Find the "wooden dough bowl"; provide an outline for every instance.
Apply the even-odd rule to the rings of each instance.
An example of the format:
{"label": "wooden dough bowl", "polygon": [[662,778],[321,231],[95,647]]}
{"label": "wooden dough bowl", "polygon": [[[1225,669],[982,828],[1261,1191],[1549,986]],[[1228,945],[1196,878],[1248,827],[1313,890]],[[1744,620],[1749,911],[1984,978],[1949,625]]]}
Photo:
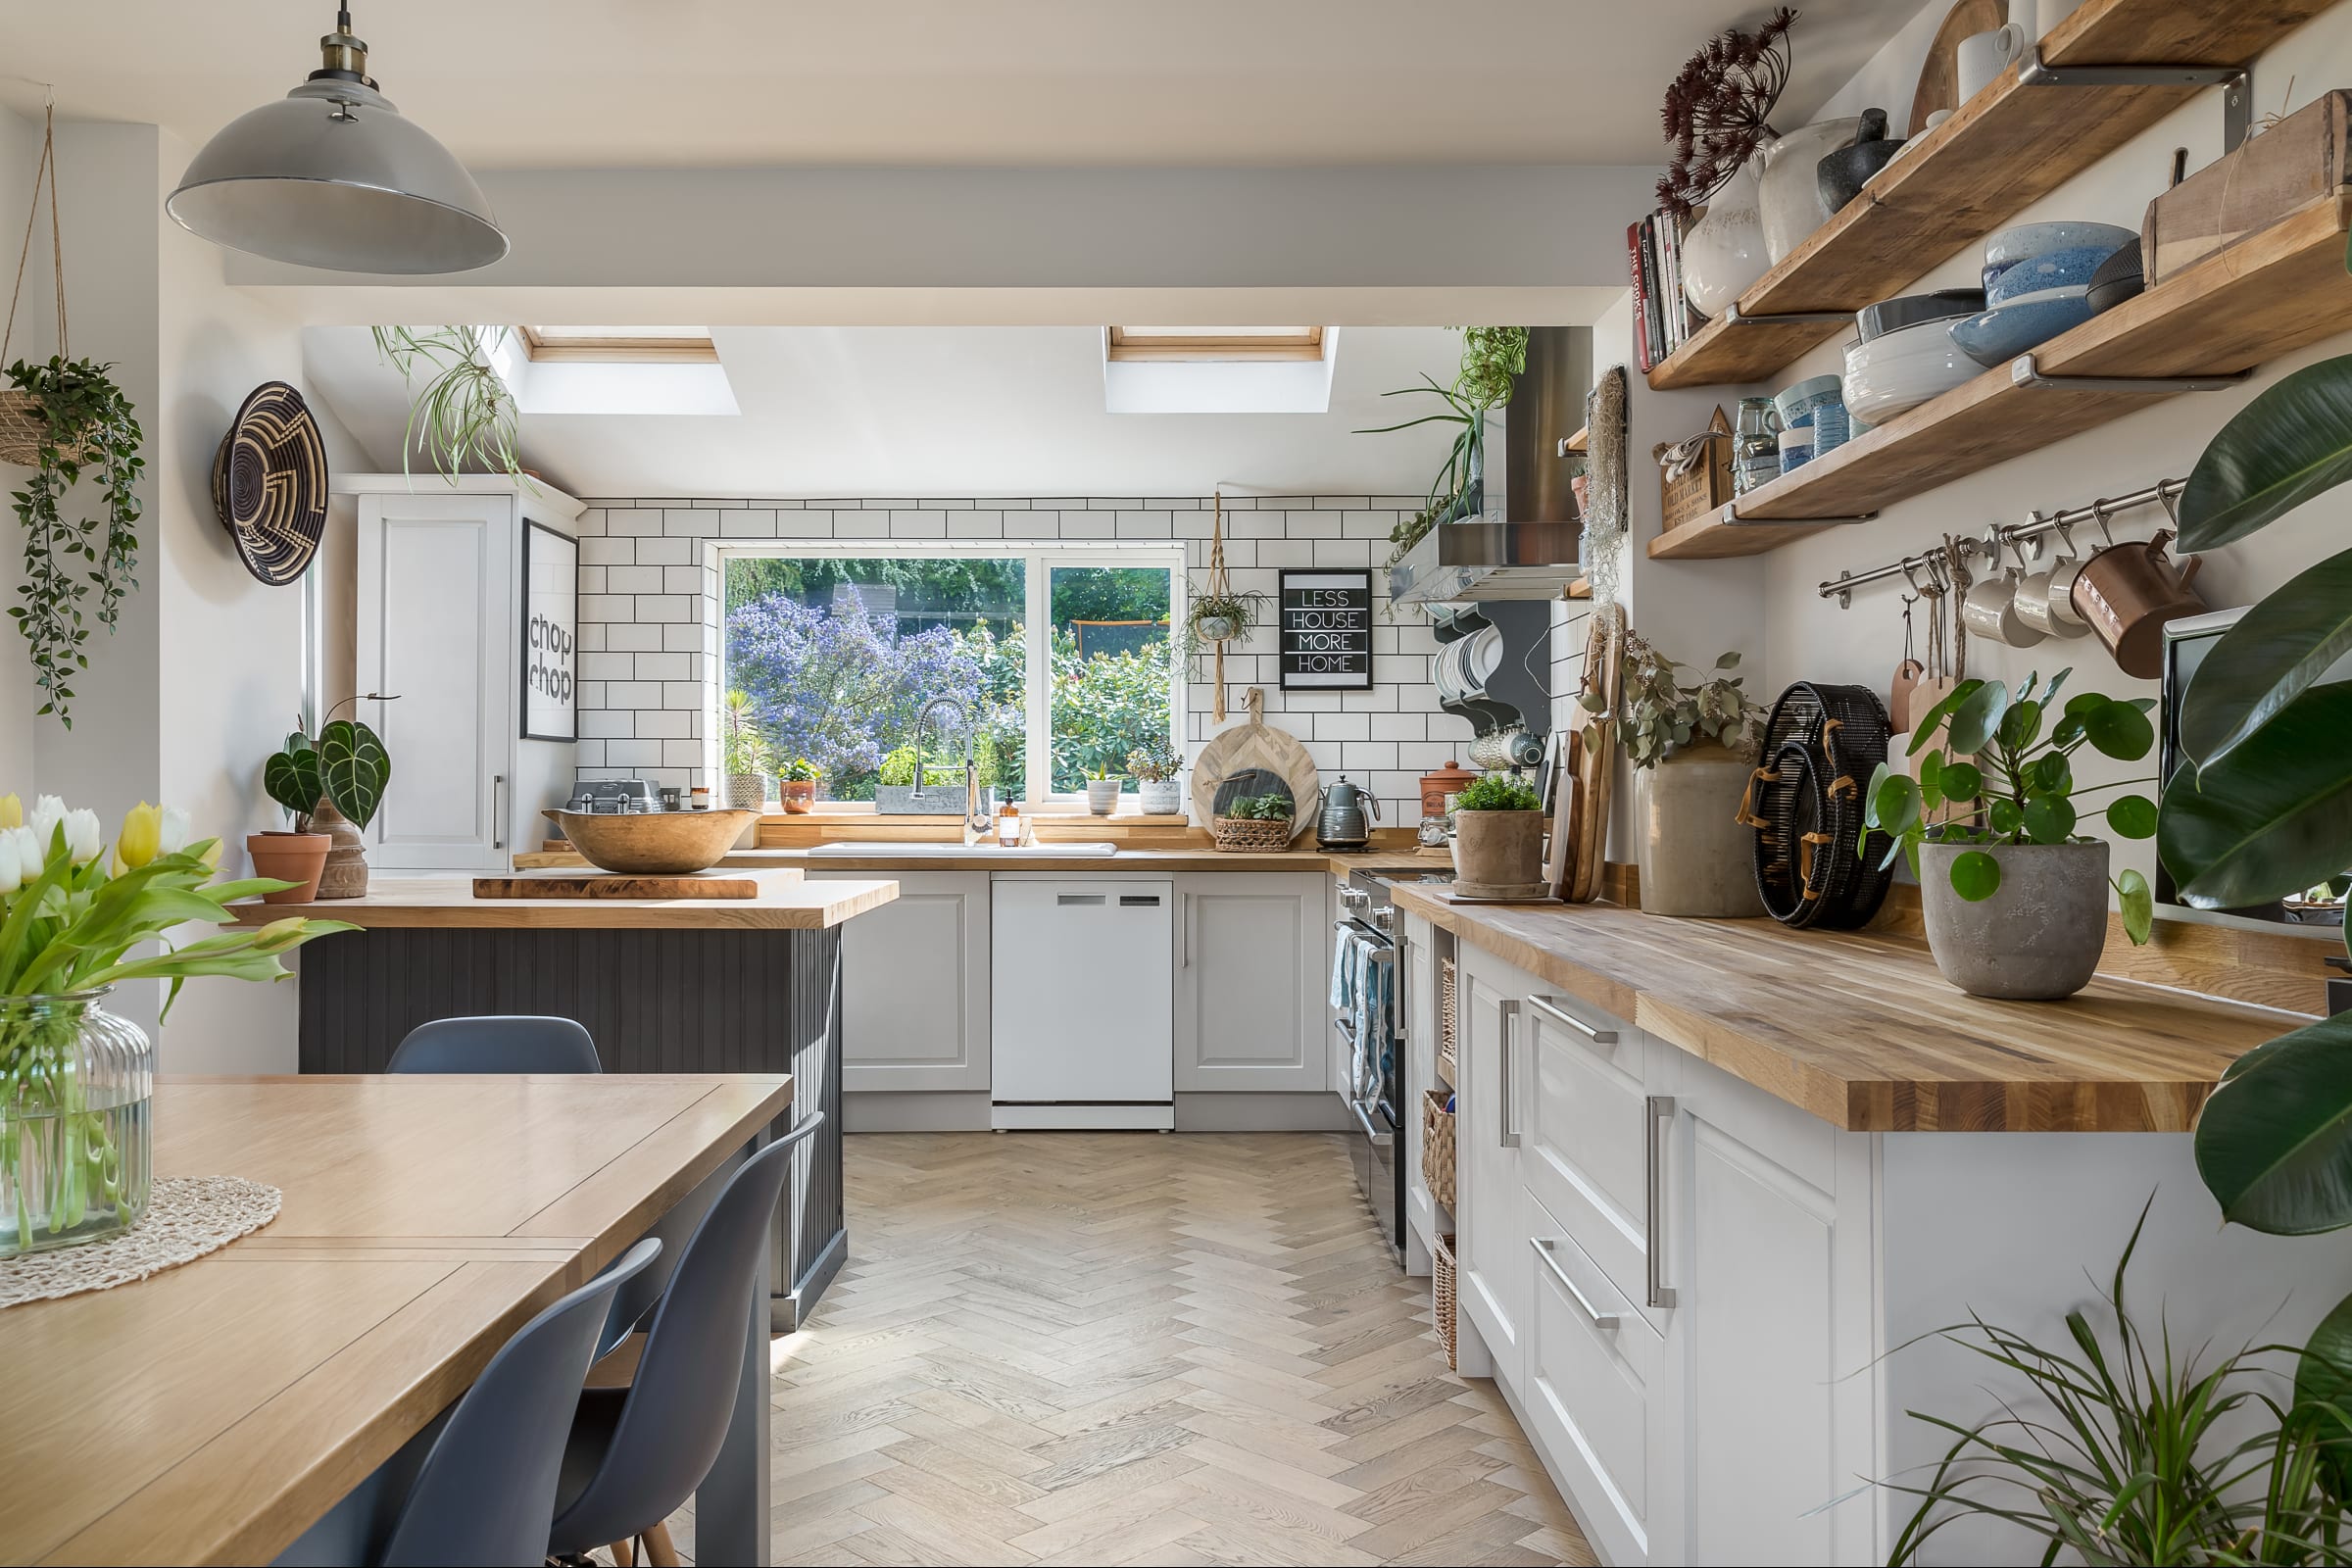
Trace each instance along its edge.
{"label": "wooden dough bowl", "polygon": [[612,872],[647,874],[681,874],[704,870],[716,863],[734,847],[744,828],[760,814],[749,809],[718,809],[609,814],[576,812],[550,808],[543,812],[590,863]]}

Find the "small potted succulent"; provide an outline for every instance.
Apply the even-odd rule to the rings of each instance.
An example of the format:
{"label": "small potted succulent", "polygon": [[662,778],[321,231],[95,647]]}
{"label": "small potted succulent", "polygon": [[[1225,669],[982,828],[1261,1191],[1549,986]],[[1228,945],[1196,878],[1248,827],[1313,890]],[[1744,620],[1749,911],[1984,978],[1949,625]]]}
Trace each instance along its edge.
{"label": "small potted succulent", "polygon": [[760,731],[749,693],[734,688],[725,693],[721,723],[722,772],[726,780],[728,808],[759,811],[765,808],[768,772],[773,763],[773,748]]}
{"label": "small potted succulent", "polygon": [[[267,794],[292,816],[293,834],[266,832],[248,836],[247,846],[259,872],[266,857],[273,858],[279,879],[292,881],[292,871],[307,865],[313,847],[286,841],[314,837],[327,841],[309,884],[264,897],[286,902],[362,897],[368,892],[368,871],[363,834],[380,805],[391,767],[383,742],[369,726],[355,719],[329,719],[315,739],[297,726],[280,751],[266,760],[263,777]],[[345,701],[392,699],[372,694]]]}
{"label": "small potted succulent", "polygon": [[1215,849],[1227,852],[1269,853],[1286,849],[1294,836],[1296,803],[1288,792],[1277,790],[1254,796],[1237,797],[1224,805],[1214,822]]}
{"label": "small potted succulent", "polygon": [[[1764,710],[1748,699],[1736,675],[1740,655],[1728,652],[1715,662],[1715,678],[1690,685],[1679,672],[1689,670],[1629,631],[1623,655],[1618,738],[1635,772],[1637,858],[1641,906],[1644,912],[1668,916],[1718,918],[1761,916],[1765,911],[1752,875],[1749,831],[1739,819],[1739,804],[1749,779]],[[1596,714],[1603,702],[1597,690],[1584,700]]]}
{"label": "small potted succulent", "polygon": [[1118,807],[1123,781],[1122,775],[1112,769],[1112,763],[1118,760],[1116,752],[1105,750],[1093,755],[1087,769],[1086,796],[1090,812],[1099,816],[1110,816]]}
{"label": "small potted succulent", "polygon": [[[2032,674],[2013,694],[2001,681],[1966,680],[1916,721],[1912,751],[1921,756],[1918,779],[1885,762],[1874,773],[1865,799],[1865,822],[1894,839],[1886,858],[1905,854],[1919,878],[1928,942],[1939,970],[1953,985],[1972,995],[2016,1000],[2057,1000],[2081,990],[2092,977],[2106,941],[2109,887],[2115,888],[2126,931],[2136,945],[2149,941],[2154,910],[2149,884],[2136,868],[2109,877],[2109,843],[2078,834],[2078,796],[2121,785],[2084,785],[2074,778],[2072,759],[2085,747],[2112,759],[2135,762],[2153,748],[2152,699],[2120,700],[2085,692],[2055,706],[2070,670],[2062,670],[2044,686]],[[2158,829],[2158,808],[2144,796],[2129,793],[2105,805],[2106,824],[2120,838],[2147,839]],[[1931,824],[1928,817],[1948,801],[1977,808],[1966,818]],[[1945,747],[1925,749],[1948,719]]]}
{"label": "small potted succulent", "polygon": [[1183,757],[1165,736],[1155,734],[1151,740],[1130,750],[1125,759],[1126,771],[1138,781],[1141,811],[1149,815],[1175,814],[1182,810],[1180,776],[1183,766]]}
{"label": "small potted succulent", "polygon": [[819,766],[809,759],[803,757],[784,764],[780,771],[779,782],[784,811],[793,814],[804,814],[812,810],[816,797],[817,785],[823,775]]}
{"label": "small potted succulent", "polygon": [[1543,854],[1545,819],[1537,792],[1514,773],[1492,772],[1472,782],[1456,797],[1453,855],[1458,886],[1464,892],[1497,897],[1504,890],[1525,895],[1543,882]]}

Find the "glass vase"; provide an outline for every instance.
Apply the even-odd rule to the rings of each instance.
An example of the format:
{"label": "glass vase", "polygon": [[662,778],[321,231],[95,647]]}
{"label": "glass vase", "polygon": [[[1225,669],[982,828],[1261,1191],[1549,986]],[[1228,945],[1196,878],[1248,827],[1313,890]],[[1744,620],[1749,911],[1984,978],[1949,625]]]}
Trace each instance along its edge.
{"label": "glass vase", "polygon": [[69,994],[0,997],[0,1258],[106,1239],[135,1225],[147,1208],[151,1187],[154,1047],[144,1030],[103,1008],[104,990]]}

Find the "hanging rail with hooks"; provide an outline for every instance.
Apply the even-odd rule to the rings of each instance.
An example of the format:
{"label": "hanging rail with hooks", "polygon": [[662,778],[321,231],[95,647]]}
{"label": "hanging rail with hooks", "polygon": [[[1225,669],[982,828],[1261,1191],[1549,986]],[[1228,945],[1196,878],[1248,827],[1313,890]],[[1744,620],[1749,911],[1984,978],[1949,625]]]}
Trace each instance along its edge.
{"label": "hanging rail with hooks", "polygon": [[[1989,525],[1982,535],[1961,539],[1955,546],[1963,556],[1993,562],[2028,543],[2034,544],[2037,560],[2041,541],[2055,532],[2073,549],[2073,529],[2083,524],[2095,524],[2108,543],[2107,523],[2119,513],[2158,504],[2170,513],[2186,484],[2185,479],[2169,479],[2123,496],[2097,499],[2085,506],[2051,514],[2032,513],[2022,523]],[[1842,608],[1850,608],[1852,590],[1868,584],[1899,578],[1913,580],[1918,571],[1932,568],[1945,554],[1940,548],[1861,572],[1842,571],[1837,579],[1820,582],[1819,597],[1837,599]]]}

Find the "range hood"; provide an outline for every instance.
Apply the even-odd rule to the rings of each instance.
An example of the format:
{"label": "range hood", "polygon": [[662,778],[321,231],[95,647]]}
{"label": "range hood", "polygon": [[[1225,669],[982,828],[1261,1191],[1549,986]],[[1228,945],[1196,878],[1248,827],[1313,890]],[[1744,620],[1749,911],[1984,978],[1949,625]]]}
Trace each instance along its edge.
{"label": "range hood", "polygon": [[1501,469],[1506,483],[1499,498],[1490,491],[1487,514],[1435,527],[1389,570],[1392,601],[1403,605],[1559,598],[1578,575],[1583,521],[1568,482],[1575,468],[1563,443],[1584,424],[1586,401],[1592,382],[1591,329],[1555,326],[1531,328],[1527,364],[1505,407]]}

